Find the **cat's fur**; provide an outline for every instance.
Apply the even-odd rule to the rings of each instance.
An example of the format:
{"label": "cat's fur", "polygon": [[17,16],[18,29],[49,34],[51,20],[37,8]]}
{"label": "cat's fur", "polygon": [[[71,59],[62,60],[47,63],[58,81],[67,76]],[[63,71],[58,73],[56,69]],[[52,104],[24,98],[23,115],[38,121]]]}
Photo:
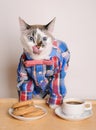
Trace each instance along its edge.
{"label": "cat's fur", "polygon": [[[52,48],[53,39],[54,39],[51,33],[52,33],[55,21],[55,17],[49,24],[45,25],[29,25],[23,21],[20,17],[19,19],[21,30],[21,40],[24,50],[30,54],[33,59],[47,59],[47,58],[51,52]],[[37,49],[37,53],[33,51],[35,50],[33,49]],[[30,40],[30,37],[35,38],[32,40]],[[35,46],[36,48],[33,47]]]}

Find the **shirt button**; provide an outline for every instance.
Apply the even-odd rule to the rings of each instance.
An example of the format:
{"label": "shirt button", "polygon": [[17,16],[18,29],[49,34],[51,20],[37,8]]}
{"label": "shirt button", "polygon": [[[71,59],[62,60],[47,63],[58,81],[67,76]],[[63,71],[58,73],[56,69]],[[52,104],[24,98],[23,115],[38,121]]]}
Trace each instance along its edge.
{"label": "shirt button", "polygon": [[42,74],[42,71],[40,71],[39,74]]}

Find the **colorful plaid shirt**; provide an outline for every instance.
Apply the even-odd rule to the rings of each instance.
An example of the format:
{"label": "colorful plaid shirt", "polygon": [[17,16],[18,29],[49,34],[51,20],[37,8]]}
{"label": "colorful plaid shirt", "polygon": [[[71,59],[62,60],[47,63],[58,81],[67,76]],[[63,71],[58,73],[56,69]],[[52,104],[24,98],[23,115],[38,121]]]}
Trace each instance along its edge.
{"label": "colorful plaid shirt", "polygon": [[[64,80],[68,66],[70,55],[69,51],[65,43],[61,41],[56,41],[56,39],[53,43],[53,46],[52,51],[49,56],[49,58],[42,60],[33,60],[29,54],[25,52],[22,54],[20,60],[17,71],[18,77],[18,83],[17,87],[18,89],[19,99],[22,101],[31,99],[33,94],[43,94],[40,92],[46,92],[46,88],[49,89],[49,98],[48,103],[51,104],[61,104],[64,97],[66,93],[66,88],[64,82]],[[49,81],[50,77],[52,77],[51,82]]]}

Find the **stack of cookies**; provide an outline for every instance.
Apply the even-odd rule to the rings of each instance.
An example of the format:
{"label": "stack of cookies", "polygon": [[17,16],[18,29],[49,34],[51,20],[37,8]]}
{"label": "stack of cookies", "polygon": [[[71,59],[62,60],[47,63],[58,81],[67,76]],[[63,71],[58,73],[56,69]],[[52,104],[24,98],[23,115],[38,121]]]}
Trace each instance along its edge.
{"label": "stack of cookies", "polygon": [[44,114],[45,112],[40,108],[35,106],[32,100],[28,100],[26,101],[20,102],[13,104],[12,109],[13,107],[13,114],[16,116],[31,117],[40,116]]}

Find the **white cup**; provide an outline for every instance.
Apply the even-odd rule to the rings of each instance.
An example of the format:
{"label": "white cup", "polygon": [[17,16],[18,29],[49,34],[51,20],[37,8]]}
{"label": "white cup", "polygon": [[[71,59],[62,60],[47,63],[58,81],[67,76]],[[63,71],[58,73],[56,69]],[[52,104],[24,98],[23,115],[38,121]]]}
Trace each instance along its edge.
{"label": "white cup", "polygon": [[92,103],[84,100],[83,99],[73,98],[66,98],[68,99],[64,99],[62,106],[62,109],[63,113],[67,115],[68,116],[79,116],[85,112],[83,111],[91,110],[92,108]]}

